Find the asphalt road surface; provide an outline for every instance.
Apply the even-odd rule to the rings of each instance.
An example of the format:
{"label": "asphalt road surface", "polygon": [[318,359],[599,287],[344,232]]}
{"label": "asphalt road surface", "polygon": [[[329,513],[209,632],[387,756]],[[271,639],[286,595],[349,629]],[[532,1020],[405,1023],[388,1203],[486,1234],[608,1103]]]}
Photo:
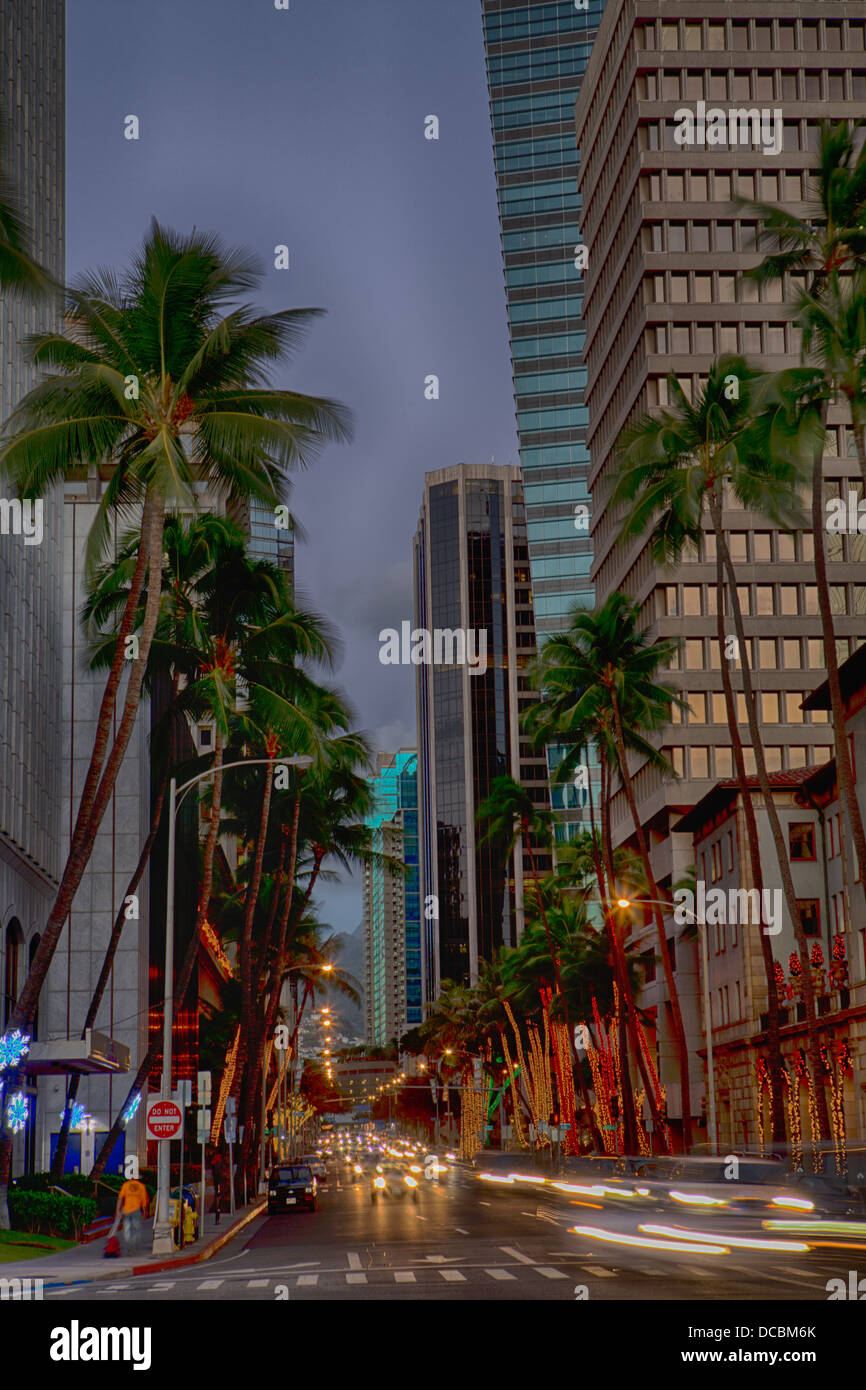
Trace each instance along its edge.
{"label": "asphalt road surface", "polygon": [[[608,1237],[637,1231],[637,1220],[670,1223],[670,1213],[637,1215],[586,1209],[588,1204],[562,1203],[554,1207],[533,1191],[491,1190],[457,1169],[441,1180],[422,1182],[419,1201],[387,1198],[373,1205],[366,1180],[352,1186],[335,1181],[320,1190],[319,1210],[258,1218],[218,1256],[202,1264],[159,1274],[45,1290],[44,1298],[66,1303],[148,1301],[491,1300],[715,1300],[827,1302],[827,1280],[866,1275],[866,1247],[767,1254],[735,1249],[722,1256],[670,1253],[615,1245]],[[607,1232],[601,1239],[569,1230],[576,1224]],[[690,1216],[681,1224],[704,1229],[707,1223]],[[764,1231],[741,1227],[743,1235],[766,1235]]]}

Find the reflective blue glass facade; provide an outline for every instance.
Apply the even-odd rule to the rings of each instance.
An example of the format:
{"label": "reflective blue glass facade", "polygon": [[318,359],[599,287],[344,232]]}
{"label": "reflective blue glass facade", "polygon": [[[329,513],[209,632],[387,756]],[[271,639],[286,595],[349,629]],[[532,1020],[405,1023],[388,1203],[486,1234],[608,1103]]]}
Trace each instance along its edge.
{"label": "reflective blue glass facade", "polygon": [[[547,633],[563,630],[575,605],[592,607],[590,523],[586,426],[582,270],[576,267],[575,248],[580,244],[574,107],[603,9],[603,0],[588,0],[584,10],[569,0],[482,0],[483,20],[518,433],[524,485],[534,608],[539,646]],[[577,809],[577,793],[552,789],[556,809]],[[551,766],[557,761],[556,750],[550,750]]]}
{"label": "reflective blue glass facade", "polygon": [[380,766],[371,781],[375,808],[365,821],[372,831],[372,848],[378,853],[399,858],[407,868],[404,876],[391,875],[382,864],[365,865],[364,898],[366,1001],[368,1043],[385,1046],[422,1021],[421,917],[419,868],[418,759],[414,750],[403,750],[392,757],[380,757]]}

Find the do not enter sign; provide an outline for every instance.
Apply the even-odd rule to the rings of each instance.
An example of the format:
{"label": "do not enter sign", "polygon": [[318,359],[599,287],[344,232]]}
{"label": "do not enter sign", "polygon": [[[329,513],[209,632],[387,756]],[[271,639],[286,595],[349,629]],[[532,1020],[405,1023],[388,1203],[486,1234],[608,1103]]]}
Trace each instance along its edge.
{"label": "do not enter sign", "polygon": [[149,1138],[161,1140],[174,1138],[180,1134],[183,1123],[182,1113],[180,1108],[174,1101],[157,1099],[149,1104],[147,1112],[147,1129]]}

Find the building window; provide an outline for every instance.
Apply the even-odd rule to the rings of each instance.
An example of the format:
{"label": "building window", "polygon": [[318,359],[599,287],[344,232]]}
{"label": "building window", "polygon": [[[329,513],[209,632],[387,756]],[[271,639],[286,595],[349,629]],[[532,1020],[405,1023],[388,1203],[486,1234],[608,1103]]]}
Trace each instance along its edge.
{"label": "building window", "polygon": [[818,900],[801,900],[797,899],[797,906],[805,937],[818,937],[820,933],[820,906]]}
{"label": "building window", "polygon": [[815,843],[815,828],[812,822],[791,822],[788,827],[789,853],[792,861],[812,861],[816,860]]}

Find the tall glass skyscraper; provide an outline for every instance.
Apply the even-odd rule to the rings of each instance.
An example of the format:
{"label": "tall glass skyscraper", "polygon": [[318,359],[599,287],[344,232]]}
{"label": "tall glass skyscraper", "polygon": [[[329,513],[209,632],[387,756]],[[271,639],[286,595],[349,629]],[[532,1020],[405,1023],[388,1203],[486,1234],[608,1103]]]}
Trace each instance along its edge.
{"label": "tall glass skyscraper", "polygon": [[517,418],[526,506],[534,605],[538,635],[562,629],[575,602],[591,603],[589,516],[574,509],[588,504],[585,387],[582,271],[575,250],[580,242],[574,107],[603,6],[602,0],[587,0],[587,9],[577,9],[573,0],[482,0],[484,32]]}
{"label": "tall glass skyscraper", "polygon": [[[533,602],[539,647],[548,633],[564,630],[574,606],[592,606],[589,471],[586,427],[583,307],[583,255],[578,253],[580,240],[574,108],[603,8],[603,0],[587,0],[584,9],[569,0],[482,0],[483,22],[516,409],[526,509]],[[553,806],[577,819],[584,793],[553,787]],[[551,768],[559,761],[556,748],[548,750]]]}
{"label": "tall glass skyscraper", "polygon": [[406,875],[390,874],[382,863],[365,864],[363,882],[366,1030],[368,1044],[386,1046],[423,1021],[422,992],[418,818],[418,759],[414,750],[402,750],[395,755],[379,755],[377,772],[371,780],[375,810],[365,821],[372,831],[372,847],[378,854],[391,856],[405,865]]}
{"label": "tall glass skyscraper", "polygon": [[[421,887],[424,903],[424,999],[436,999],[443,981],[475,982],[481,960],[490,959],[499,947],[516,945],[523,931],[523,856],[517,848],[506,858],[501,845],[484,842],[477,827],[477,811],[496,777],[507,775],[521,781],[539,807],[548,805],[545,764],[521,734],[519,715],[534,698],[524,669],[535,652],[525,515],[519,467],[461,465],[428,473],[414,549],[416,627],[431,632],[485,635],[485,666],[471,675],[467,664],[451,657],[417,666]],[[535,849],[537,863],[546,865],[545,852]]]}

